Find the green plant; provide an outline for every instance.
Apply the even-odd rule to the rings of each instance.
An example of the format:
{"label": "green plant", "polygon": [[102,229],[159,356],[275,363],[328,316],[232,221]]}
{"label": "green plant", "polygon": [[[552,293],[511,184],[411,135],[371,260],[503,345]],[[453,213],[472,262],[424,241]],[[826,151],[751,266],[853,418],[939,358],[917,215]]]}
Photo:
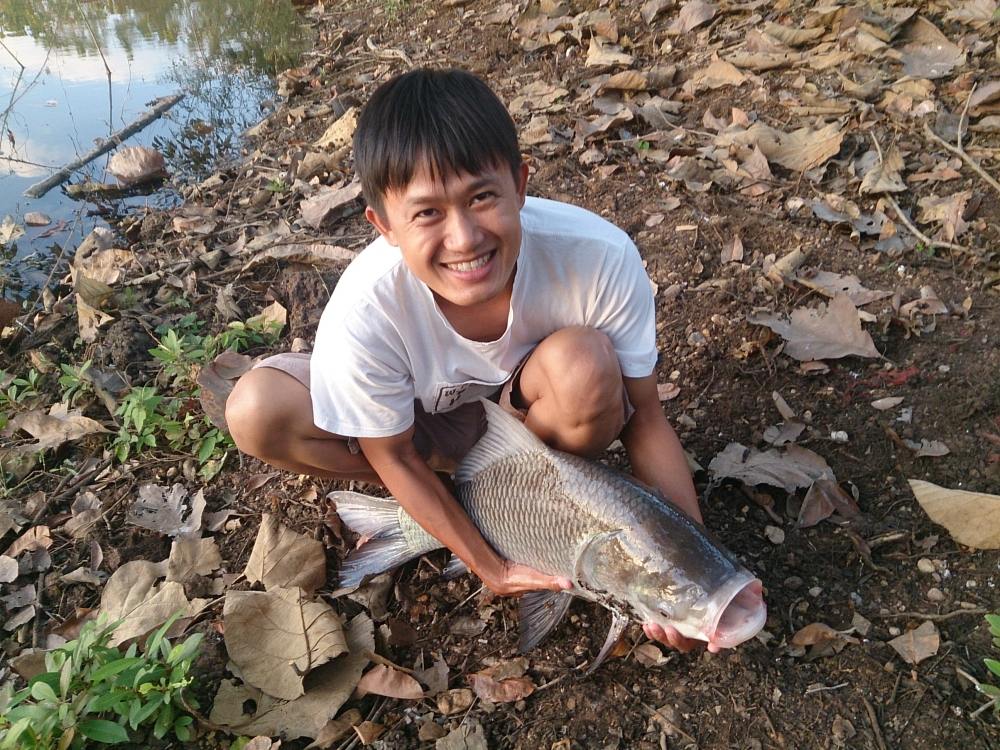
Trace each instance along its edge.
{"label": "green plant", "polygon": [[143,386],[132,389],[122,401],[114,414],[121,418],[118,434],[112,444],[112,448],[118,461],[124,462],[132,452],[138,452],[147,447],[156,447],[156,434],[161,426],[162,417],[158,411],[163,398],[153,386]]}
{"label": "green plant", "polygon": [[63,390],[63,401],[72,407],[77,398],[93,391],[93,385],[87,377],[87,373],[93,362],[89,359],[79,366],[75,366],[64,363],[59,364],[62,372],[58,381]]}
{"label": "green plant", "polygon": [[[977,713],[985,710],[992,706],[995,715],[1000,719],[1000,685],[981,682],[976,682],[977,689],[982,693],[990,697],[992,701],[977,709]],[[986,619],[989,625],[994,647],[1000,650],[1000,613],[986,614]],[[1000,679],[1000,660],[986,658],[984,661],[989,672]]]}
{"label": "green plant", "polygon": [[279,194],[288,191],[289,185],[279,178],[269,180],[264,189],[270,192]]}
{"label": "green plant", "polygon": [[41,373],[31,367],[24,377],[12,377],[4,371],[0,369],[0,383],[5,383],[4,387],[0,392],[0,408],[8,408],[21,404],[25,401],[40,395],[39,387],[42,377]]}
{"label": "green plant", "polygon": [[163,739],[171,730],[181,742],[191,739],[193,719],[185,710],[198,708],[196,700],[183,694],[193,680],[189,670],[199,651],[202,635],[197,633],[172,647],[165,634],[176,619],[175,614],[148,639],[143,654],[134,643],[123,653],[109,644],[118,623],[108,623],[104,617],[84,625],[77,639],[45,654],[45,672],[32,678],[24,689],[14,692],[9,682],[0,693],[0,750],[71,750],[92,746],[87,740],[105,744],[118,744],[130,741],[129,730],[150,729],[154,737]]}

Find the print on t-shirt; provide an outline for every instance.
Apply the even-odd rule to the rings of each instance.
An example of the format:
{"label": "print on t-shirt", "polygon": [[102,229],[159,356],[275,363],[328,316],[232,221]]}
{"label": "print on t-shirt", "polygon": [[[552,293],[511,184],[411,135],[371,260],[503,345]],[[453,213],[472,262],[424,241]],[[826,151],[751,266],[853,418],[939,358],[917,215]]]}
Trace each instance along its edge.
{"label": "print on t-shirt", "polygon": [[451,410],[461,398],[464,393],[468,390],[469,384],[439,384],[433,412],[435,413]]}

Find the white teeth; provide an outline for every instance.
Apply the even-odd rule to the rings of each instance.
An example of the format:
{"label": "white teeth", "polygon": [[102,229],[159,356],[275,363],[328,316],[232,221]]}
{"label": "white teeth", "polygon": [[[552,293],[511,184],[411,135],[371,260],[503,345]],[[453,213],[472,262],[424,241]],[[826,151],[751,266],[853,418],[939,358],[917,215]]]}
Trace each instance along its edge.
{"label": "white teeth", "polygon": [[478,269],[486,265],[493,253],[488,253],[472,261],[459,263],[446,264],[449,269],[461,272],[466,272]]}

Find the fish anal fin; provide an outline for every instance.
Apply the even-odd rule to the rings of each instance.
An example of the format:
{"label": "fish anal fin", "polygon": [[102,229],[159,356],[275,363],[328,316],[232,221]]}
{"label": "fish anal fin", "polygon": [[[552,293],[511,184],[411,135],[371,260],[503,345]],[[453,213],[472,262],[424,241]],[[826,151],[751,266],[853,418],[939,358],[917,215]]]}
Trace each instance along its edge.
{"label": "fish anal fin", "polygon": [[598,655],[594,661],[586,670],[586,674],[591,674],[605,659],[620,639],[630,621],[629,617],[611,609],[612,615],[612,621],[611,626],[605,641]]}
{"label": "fish anal fin", "polygon": [[463,561],[453,554],[450,558],[442,574],[445,580],[451,580],[457,578],[470,572],[469,568]]}
{"label": "fish anal fin", "polygon": [[520,598],[519,613],[519,652],[524,653],[529,651],[539,644],[558,623],[566,612],[574,595],[565,592],[545,591],[534,591],[525,594]]}

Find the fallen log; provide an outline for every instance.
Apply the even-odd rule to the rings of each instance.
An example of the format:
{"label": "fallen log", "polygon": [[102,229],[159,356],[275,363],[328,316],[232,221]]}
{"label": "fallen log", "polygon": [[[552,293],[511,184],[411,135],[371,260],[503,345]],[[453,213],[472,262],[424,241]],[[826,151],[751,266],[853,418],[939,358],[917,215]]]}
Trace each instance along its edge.
{"label": "fallen log", "polygon": [[156,104],[131,124],[121,129],[99,143],[87,153],[66,165],[44,180],[31,186],[24,192],[24,196],[31,198],[41,197],[54,187],[58,186],[70,177],[72,173],[98,157],[121,144],[124,140],[141,131],[184,98],[184,94],[176,94],[157,100]]}

